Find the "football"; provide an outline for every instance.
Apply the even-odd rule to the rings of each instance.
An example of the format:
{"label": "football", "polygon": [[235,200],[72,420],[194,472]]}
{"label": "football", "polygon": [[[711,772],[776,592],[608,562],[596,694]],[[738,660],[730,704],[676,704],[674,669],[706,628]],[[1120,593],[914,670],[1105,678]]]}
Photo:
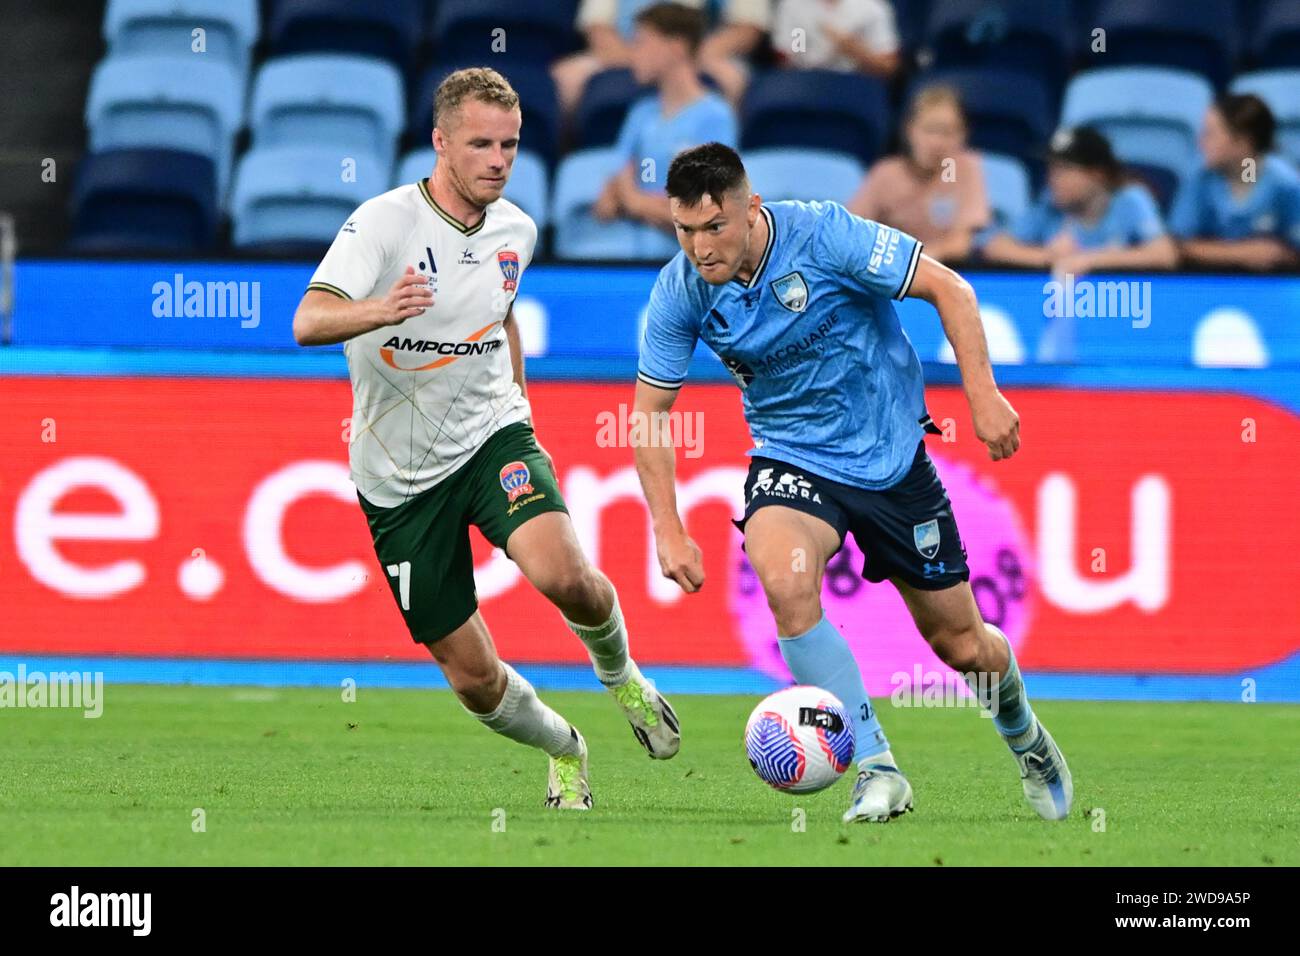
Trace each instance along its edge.
{"label": "football", "polygon": [[836,782],[851,763],[855,745],[853,723],[843,704],[835,695],[819,687],[799,685],[773,693],[758,704],[750,715],[745,732],[747,758],[758,777],[774,789],[792,793],[809,793],[822,790]]}

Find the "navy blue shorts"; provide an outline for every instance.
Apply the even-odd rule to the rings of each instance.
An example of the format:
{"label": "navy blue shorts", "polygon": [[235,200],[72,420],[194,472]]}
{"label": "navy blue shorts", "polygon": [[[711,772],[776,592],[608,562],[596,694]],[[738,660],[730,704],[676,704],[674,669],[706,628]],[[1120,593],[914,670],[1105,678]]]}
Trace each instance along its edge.
{"label": "navy blue shorts", "polygon": [[940,590],[970,579],[966,550],[961,540],[947,493],[921,441],[909,471],[901,481],[884,490],[868,490],[837,482],[774,459],[753,456],[745,486],[746,511],[743,520],[732,522],[743,531],[745,523],[760,508],[772,505],[787,506],[823,519],[837,531],[841,548],[847,533],[851,532],[865,559],[862,575],[868,581],[879,582],[896,577],[919,589]]}

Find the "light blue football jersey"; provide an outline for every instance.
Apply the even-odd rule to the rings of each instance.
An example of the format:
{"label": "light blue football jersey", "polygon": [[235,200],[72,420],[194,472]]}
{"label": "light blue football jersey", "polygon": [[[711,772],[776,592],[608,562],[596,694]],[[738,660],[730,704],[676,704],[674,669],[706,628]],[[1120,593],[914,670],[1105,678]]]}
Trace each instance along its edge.
{"label": "light blue football jersey", "polygon": [[773,458],[837,481],[867,489],[889,488],[906,475],[929,418],[925,410],[922,370],[917,355],[902,329],[892,302],[907,295],[921,256],[921,242],[896,229],[852,215],[839,203],[782,201],[762,204],[770,235],[758,267],[748,283],[735,279],[720,287],[706,283],[681,251],[662,269],[653,288],[640,347],[639,379],[662,389],[681,386],[699,338],[723,360],[742,389],[743,410],[755,447],[747,454]]}

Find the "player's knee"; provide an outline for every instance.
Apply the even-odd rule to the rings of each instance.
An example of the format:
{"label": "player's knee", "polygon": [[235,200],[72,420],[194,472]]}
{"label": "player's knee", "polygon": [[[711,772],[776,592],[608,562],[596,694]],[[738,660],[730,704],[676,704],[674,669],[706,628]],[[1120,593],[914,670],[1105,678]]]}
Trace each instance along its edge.
{"label": "player's knee", "polygon": [[814,576],[809,572],[780,568],[760,575],[769,606],[779,623],[784,619],[800,619],[816,612],[819,607],[819,597]]}

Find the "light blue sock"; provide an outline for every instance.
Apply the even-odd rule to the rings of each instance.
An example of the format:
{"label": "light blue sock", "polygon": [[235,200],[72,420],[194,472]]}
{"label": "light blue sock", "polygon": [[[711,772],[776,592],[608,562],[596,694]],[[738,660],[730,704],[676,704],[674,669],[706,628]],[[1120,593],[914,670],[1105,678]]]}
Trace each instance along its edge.
{"label": "light blue sock", "polygon": [[824,613],[819,622],[807,632],[790,637],[780,637],[778,643],[783,657],[796,681],[801,684],[813,685],[829,691],[842,701],[854,721],[855,737],[855,762],[888,751],[889,746],[874,709],[871,705],[856,661],[847,642]]}
{"label": "light blue sock", "polygon": [[[1032,743],[1035,719],[1010,641],[999,628],[986,623],[986,627],[1000,637],[1006,644],[1009,662],[1005,673],[1001,675],[996,690],[986,686],[978,689],[974,683],[970,685],[978,698],[996,696],[998,705],[992,721],[998,731],[1016,751],[1028,746]],[[992,701],[981,699],[981,703],[988,709]],[[968,675],[968,685],[972,681]]]}

